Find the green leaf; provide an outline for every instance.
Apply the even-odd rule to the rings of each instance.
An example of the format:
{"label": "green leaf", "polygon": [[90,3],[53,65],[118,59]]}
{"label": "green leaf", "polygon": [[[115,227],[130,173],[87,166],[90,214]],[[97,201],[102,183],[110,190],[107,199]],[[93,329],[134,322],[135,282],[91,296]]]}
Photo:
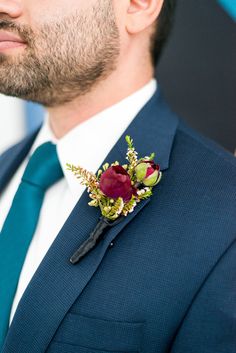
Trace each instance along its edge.
{"label": "green leaf", "polygon": [[130,139],[132,138],[128,135],[127,134],[125,138],[127,143],[129,147],[129,148],[133,148],[133,139]]}
{"label": "green leaf", "polygon": [[155,156],[155,153],[154,152],[152,153],[151,154],[149,157],[150,160],[154,160]]}
{"label": "green leaf", "polygon": [[109,163],[105,163],[102,167],[105,172],[109,167]]}

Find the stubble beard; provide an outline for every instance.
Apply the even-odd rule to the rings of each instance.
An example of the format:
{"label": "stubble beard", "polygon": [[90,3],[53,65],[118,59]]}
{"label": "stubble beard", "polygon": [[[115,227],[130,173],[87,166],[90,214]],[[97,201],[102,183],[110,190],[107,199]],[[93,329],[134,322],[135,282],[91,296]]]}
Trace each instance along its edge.
{"label": "stubble beard", "polygon": [[[101,0],[86,14],[74,14],[69,17],[64,18],[57,23],[52,23],[44,24],[36,34],[26,27],[22,28],[20,33],[27,42],[27,46],[22,52],[17,55],[5,55],[0,53],[0,93],[39,103],[47,107],[52,107],[64,104],[72,101],[77,97],[84,95],[91,91],[94,86],[107,77],[116,69],[116,64],[120,51],[119,34],[115,19],[113,7],[110,0],[105,1]],[[12,26],[6,21],[2,23],[2,27],[0,22],[0,28],[6,28],[7,30]],[[16,26],[12,24],[14,30]]]}

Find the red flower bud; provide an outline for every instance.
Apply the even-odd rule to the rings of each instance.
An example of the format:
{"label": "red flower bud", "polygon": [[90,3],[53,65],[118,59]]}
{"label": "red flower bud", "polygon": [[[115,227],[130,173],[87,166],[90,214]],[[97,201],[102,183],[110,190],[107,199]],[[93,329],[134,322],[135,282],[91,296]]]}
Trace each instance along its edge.
{"label": "red flower bud", "polygon": [[138,164],[135,168],[136,175],[138,182],[142,182],[145,186],[153,186],[157,184],[160,179],[159,177],[160,175],[160,167],[151,160],[152,161],[143,161]]}
{"label": "red flower bud", "polygon": [[132,186],[130,177],[126,170],[122,167],[122,166],[118,165],[117,166],[113,166],[109,168],[103,173],[102,173],[100,181],[100,188],[103,193],[108,197],[116,199],[120,197],[122,197],[124,201],[125,202],[129,201],[134,193],[135,195],[136,193],[137,189]]}

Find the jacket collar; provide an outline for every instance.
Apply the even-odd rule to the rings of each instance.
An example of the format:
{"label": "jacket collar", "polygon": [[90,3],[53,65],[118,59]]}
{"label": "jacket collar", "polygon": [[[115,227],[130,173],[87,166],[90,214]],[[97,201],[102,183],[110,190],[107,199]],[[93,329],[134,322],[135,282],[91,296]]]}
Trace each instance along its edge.
{"label": "jacket collar", "polygon": [[22,162],[26,157],[37,135],[39,130],[38,130],[33,133],[17,144],[15,145],[0,156],[0,193],[2,192]]}
{"label": "jacket collar", "polygon": [[[88,206],[89,197],[87,191],[85,191],[53,243],[26,289],[20,301],[6,338],[2,353],[13,353],[28,352],[41,353],[45,351],[64,317],[74,302],[80,295],[84,288],[99,266],[110,244],[127,225],[149,203],[151,199],[144,200],[137,205],[134,211],[130,214],[120,223],[109,230],[103,240],[78,265],[72,265],[69,261],[70,257],[78,247],[88,236],[97,223],[100,215],[99,209]],[[117,160],[121,163],[125,163],[127,147],[124,136],[129,135],[133,138],[136,149],[140,156],[148,155],[152,152],[156,153],[155,161],[160,164],[162,170],[166,170],[169,166],[171,151],[178,123],[178,119],[169,109],[158,90],[137,116],[131,123],[107,156],[101,166],[106,162],[112,163]],[[6,166],[5,171],[0,174],[0,185],[6,185],[7,180],[13,173],[22,160],[26,150],[30,148],[33,140],[32,136],[16,149],[12,150],[11,162]]]}

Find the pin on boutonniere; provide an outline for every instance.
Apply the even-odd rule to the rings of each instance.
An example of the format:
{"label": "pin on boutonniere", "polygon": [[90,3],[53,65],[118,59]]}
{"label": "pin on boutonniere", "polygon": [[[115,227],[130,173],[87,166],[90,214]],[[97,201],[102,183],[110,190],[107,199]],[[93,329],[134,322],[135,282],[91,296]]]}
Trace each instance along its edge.
{"label": "pin on boutonniere", "polygon": [[99,240],[104,237],[105,230],[121,222],[128,214],[132,212],[137,204],[142,200],[148,198],[152,195],[152,188],[160,182],[162,175],[159,165],[154,163],[155,154],[138,159],[138,154],[134,148],[133,141],[130,136],[126,136],[126,141],[128,145],[126,157],[128,164],[120,165],[118,161],[111,164],[105,163],[98,171],[96,175],[79,166],[67,164],[67,169],[72,172],[82,185],[86,185],[89,196],[92,200],[87,204],[94,207],[99,207],[101,211],[101,216],[95,228],[70,259],[70,263],[74,264],[78,263],[83,257],[95,247]]}

